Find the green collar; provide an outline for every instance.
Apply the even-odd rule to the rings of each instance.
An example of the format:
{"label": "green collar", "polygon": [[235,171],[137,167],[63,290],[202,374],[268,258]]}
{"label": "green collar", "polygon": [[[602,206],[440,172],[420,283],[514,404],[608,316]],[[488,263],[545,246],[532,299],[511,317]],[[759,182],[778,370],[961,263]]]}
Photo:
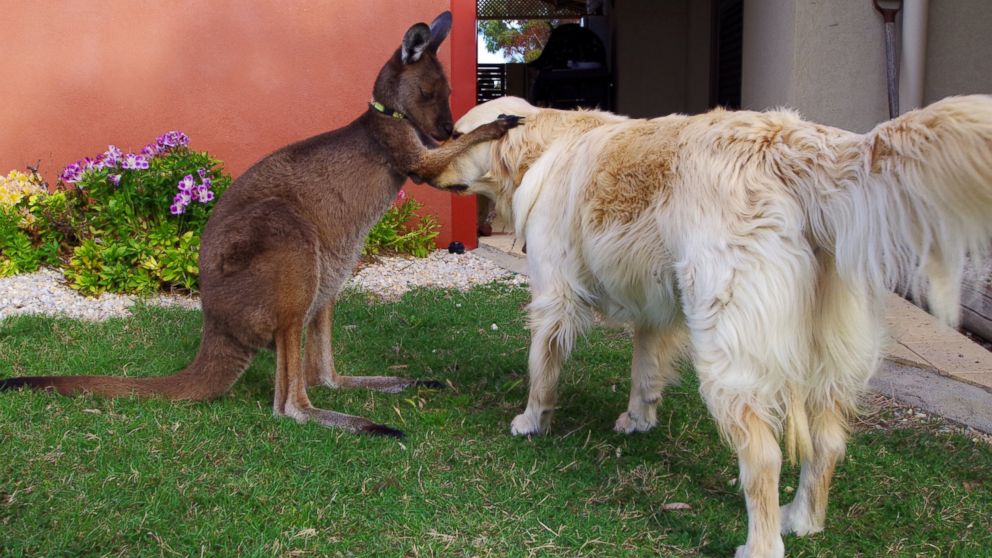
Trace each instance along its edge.
{"label": "green collar", "polygon": [[369,103],[370,109],[377,111],[387,116],[400,120],[407,118],[403,113],[392,109],[388,108],[381,103],[372,99]]}

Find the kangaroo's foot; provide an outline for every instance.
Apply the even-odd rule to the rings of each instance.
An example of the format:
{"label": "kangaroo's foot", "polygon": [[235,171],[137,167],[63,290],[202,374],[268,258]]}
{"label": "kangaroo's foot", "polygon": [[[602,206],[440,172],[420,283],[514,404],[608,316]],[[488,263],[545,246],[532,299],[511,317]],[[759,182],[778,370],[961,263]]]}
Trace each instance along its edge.
{"label": "kangaroo's foot", "polygon": [[284,414],[302,423],[313,421],[330,428],[340,428],[354,433],[378,436],[386,436],[398,438],[402,438],[406,435],[401,431],[388,426],[371,421],[365,418],[327,410],[320,409],[310,406],[299,407],[287,405]]}
{"label": "kangaroo's foot", "polygon": [[343,376],[337,375],[328,385],[335,388],[361,388],[375,390],[387,393],[397,393],[411,387],[423,387],[431,389],[443,389],[447,386],[441,382],[433,380],[420,380],[401,377],[383,376]]}

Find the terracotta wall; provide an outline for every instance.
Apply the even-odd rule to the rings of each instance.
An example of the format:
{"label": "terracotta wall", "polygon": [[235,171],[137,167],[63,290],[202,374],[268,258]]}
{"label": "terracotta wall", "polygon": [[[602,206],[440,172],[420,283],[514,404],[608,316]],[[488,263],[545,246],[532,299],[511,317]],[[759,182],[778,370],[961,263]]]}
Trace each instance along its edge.
{"label": "terracotta wall", "polygon": [[[124,149],[137,149],[168,129],[186,131],[195,149],[207,150],[225,162],[229,172],[237,176],[261,156],[285,144],[346,124],[365,109],[376,73],[399,44],[404,31],[415,21],[427,21],[464,0],[259,0],[248,2],[215,0],[38,0],[30,2],[7,2],[4,6],[4,49],[0,67],[0,173],[42,159],[42,171],[51,183],[65,164],[103,151],[110,142]],[[425,193],[444,223],[451,224],[451,196]],[[441,49],[441,58],[450,69],[451,50],[449,42]]]}

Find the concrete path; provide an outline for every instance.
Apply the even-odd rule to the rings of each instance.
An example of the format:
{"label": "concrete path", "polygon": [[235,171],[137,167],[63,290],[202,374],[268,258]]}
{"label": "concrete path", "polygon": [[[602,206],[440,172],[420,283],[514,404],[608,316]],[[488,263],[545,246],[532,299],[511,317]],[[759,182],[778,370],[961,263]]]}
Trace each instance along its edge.
{"label": "concrete path", "polygon": [[[992,353],[909,302],[895,295],[889,295],[886,318],[892,340],[888,355],[869,385],[876,391],[899,401],[987,433],[992,433]],[[474,253],[488,258],[504,268],[527,275],[527,262],[520,243],[511,234],[495,234],[480,238],[480,246]]]}

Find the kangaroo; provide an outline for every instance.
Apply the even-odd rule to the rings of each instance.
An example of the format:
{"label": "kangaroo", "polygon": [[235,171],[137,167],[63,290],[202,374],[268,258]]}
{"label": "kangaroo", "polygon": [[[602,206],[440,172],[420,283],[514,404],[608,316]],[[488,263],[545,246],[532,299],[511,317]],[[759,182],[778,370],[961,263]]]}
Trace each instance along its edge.
{"label": "kangaroo", "polygon": [[[185,369],[166,377],[126,378],[109,376],[23,377],[0,381],[0,391],[17,388],[52,389],[65,396],[83,392],[104,396],[159,396],[174,400],[205,400],[220,397],[232,387],[259,349],[274,347],[277,358],[273,414],[361,433],[402,437],[401,431],[358,417],[313,407],[306,388],[318,384],[334,388],[367,388],[393,393],[414,385],[442,386],[437,382],[425,382],[398,377],[348,377],[336,373],[331,348],[332,315],[337,296],[357,262],[366,233],[392,203],[407,177],[423,181],[438,174],[457,156],[476,143],[497,139],[519,123],[515,117],[504,117],[440,146],[439,142],[452,136],[453,122],[449,104],[450,88],[436,53],[451,28],[451,12],[441,13],[430,26],[420,22],[407,29],[400,46],[379,72],[369,109],[347,126],[281,148],[260,160],[239,177],[219,200],[203,231],[199,260],[203,329],[199,352]],[[304,328],[307,336],[303,357],[300,350]]]}

